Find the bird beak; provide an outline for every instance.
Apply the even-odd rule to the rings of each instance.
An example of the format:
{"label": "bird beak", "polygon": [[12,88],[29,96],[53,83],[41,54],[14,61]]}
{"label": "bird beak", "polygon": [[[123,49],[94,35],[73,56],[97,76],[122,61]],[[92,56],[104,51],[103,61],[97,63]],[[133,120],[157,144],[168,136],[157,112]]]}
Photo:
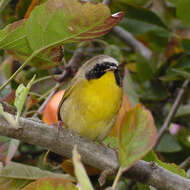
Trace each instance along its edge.
{"label": "bird beak", "polygon": [[118,70],[118,67],[116,66],[109,66],[109,68],[104,71],[113,71]]}

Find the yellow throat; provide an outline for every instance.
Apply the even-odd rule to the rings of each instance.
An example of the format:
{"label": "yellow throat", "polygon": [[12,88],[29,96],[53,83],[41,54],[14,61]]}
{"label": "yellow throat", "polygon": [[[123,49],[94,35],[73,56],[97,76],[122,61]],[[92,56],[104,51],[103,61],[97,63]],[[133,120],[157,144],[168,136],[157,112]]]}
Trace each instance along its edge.
{"label": "yellow throat", "polygon": [[63,103],[62,107],[60,109],[62,119],[66,127],[78,133],[82,136],[84,136],[93,140],[102,140],[109,132],[115,123],[118,112],[119,111],[122,99],[122,88],[117,85],[115,76],[113,71],[107,71],[104,75],[97,79],[88,80],[84,78],[79,80],[81,81],[76,84],[72,91],[67,98]]}

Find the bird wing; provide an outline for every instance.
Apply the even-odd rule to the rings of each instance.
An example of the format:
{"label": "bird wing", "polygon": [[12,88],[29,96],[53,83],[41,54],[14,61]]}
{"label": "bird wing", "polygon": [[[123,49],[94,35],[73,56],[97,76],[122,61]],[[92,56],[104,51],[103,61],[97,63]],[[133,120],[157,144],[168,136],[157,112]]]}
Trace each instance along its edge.
{"label": "bird wing", "polygon": [[60,110],[64,102],[69,96],[77,84],[79,80],[77,79],[79,78],[73,78],[71,82],[68,87],[67,87],[63,96],[59,104],[57,112],[58,120],[59,121],[61,121]]}

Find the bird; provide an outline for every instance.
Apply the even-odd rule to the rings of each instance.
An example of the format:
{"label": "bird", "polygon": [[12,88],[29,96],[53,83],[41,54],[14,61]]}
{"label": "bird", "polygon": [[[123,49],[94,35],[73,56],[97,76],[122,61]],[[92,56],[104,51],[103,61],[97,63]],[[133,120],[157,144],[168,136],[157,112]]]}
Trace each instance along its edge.
{"label": "bird", "polygon": [[59,121],[63,122],[64,127],[79,134],[81,136],[89,139],[95,141],[102,141],[108,134],[114,125],[121,105],[123,92],[121,79],[119,73],[118,65],[118,61],[110,56],[104,55],[99,55],[92,58],[82,65],[66,89],[61,101],[59,105],[57,113]]}

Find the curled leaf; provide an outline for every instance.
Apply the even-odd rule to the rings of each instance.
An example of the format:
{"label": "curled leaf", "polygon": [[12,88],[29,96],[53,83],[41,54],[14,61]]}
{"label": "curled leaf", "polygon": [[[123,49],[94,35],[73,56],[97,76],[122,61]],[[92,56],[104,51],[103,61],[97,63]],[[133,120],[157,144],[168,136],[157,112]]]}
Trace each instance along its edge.
{"label": "curled leaf", "polygon": [[36,76],[34,75],[33,77],[27,85],[26,87],[22,84],[20,84],[16,91],[16,96],[14,104],[15,105],[17,109],[17,113],[16,120],[18,123],[18,119],[21,114],[22,110],[28,94],[33,82],[34,82]]}
{"label": "curled leaf", "polygon": [[26,26],[27,36],[30,46],[33,51],[46,47],[50,47],[58,45],[65,43],[69,43],[82,41],[91,39],[99,37],[105,34],[122,19],[123,13],[121,12],[111,15],[109,8],[105,5],[101,3],[94,4],[90,2],[84,2],[76,0],[48,0],[47,2],[36,7],[32,12],[27,22]]}

